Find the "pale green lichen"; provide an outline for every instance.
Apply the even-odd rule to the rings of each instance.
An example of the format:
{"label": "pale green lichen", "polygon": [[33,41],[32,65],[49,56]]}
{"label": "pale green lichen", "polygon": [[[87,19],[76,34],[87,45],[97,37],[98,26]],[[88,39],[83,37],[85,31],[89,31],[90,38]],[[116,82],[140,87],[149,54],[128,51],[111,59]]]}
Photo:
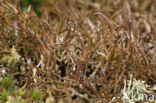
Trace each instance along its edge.
{"label": "pale green lichen", "polygon": [[145,81],[138,80],[134,79],[132,79],[132,75],[130,75],[130,80],[128,81],[128,85],[126,80],[125,79],[124,85],[124,89],[122,91],[123,96],[122,99],[124,103],[135,103],[139,101],[152,101],[150,100],[154,99],[154,95],[156,95],[152,93],[154,93],[152,88],[150,88],[150,86],[145,83]]}
{"label": "pale green lichen", "polygon": [[4,65],[5,63],[7,67],[16,66],[16,63],[17,65],[20,61],[20,56],[14,46],[10,49],[10,55],[4,55],[0,60],[0,64],[4,63]]}

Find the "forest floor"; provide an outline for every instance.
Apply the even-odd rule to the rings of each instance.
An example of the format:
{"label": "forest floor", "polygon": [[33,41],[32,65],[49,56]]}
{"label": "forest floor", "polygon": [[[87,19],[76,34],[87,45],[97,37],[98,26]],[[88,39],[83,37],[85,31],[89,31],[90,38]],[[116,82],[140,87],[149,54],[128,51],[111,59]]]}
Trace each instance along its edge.
{"label": "forest floor", "polygon": [[0,0],[0,103],[156,103],[156,24],[156,0],[52,0],[38,1],[42,5],[38,5],[31,2],[28,7],[23,8],[19,0]]}

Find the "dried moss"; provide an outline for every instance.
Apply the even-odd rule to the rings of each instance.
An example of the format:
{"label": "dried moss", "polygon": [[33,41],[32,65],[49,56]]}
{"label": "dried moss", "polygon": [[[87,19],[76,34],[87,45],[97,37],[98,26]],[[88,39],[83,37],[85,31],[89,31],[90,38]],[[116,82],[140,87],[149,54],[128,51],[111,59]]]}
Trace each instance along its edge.
{"label": "dried moss", "polygon": [[[129,80],[129,74],[133,74],[133,77],[137,80],[142,80],[152,87],[155,85],[156,72],[155,68],[156,64],[156,29],[155,31],[156,23],[156,15],[154,11],[156,10],[155,0],[98,0],[47,0],[41,1],[42,4],[39,8],[43,15],[39,18],[35,12],[35,8],[33,4],[27,8],[28,12],[23,11],[20,4],[20,1],[8,0],[1,0],[0,3],[0,72],[2,79],[4,75],[3,73],[5,69],[6,74],[12,77],[16,80],[16,87],[25,90],[30,90],[34,87],[42,91],[42,98],[43,102],[73,102],[77,103],[78,102],[86,103],[102,102],[106,103],[111,102],[122,103],[122,93],[121,91],[124,87],[124,79]],[[26,97],[30,103],[34,98],[30,98]],[[23,102],[23,98],[19,98],[16,99]],[[9,100],[13,100],[11,96]]]}

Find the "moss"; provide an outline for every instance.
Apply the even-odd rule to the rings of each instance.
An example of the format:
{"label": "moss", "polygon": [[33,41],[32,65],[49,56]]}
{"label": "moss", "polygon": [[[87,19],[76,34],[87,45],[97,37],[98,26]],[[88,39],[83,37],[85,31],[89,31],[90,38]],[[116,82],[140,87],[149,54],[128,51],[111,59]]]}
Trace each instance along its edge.
{"label": "moss", "polygon": [[17,66],[17,64],[21,63],[20,58],[20,56],[17,52],[15,48],[16,47],[12,47],[10,50],[10,54],[8,55],[3,55],[1,59],[0,60],[0,64],[3,64],[7,66],[8,67],[13,67]]}

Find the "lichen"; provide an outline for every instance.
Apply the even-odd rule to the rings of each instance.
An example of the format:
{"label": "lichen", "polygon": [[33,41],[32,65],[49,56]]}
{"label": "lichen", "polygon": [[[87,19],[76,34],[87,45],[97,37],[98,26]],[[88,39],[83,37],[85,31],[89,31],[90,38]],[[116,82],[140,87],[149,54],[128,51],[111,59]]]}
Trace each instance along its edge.
{"label": "lichen", "polygon": [[16,50],[14,46],[10,49],[10,54],[8,55],[4,55],[0,60],[0,64],[3,64],[7,66],[8,67],[13,67],[17,65],[19,62],[20,64],[20,56]]}

